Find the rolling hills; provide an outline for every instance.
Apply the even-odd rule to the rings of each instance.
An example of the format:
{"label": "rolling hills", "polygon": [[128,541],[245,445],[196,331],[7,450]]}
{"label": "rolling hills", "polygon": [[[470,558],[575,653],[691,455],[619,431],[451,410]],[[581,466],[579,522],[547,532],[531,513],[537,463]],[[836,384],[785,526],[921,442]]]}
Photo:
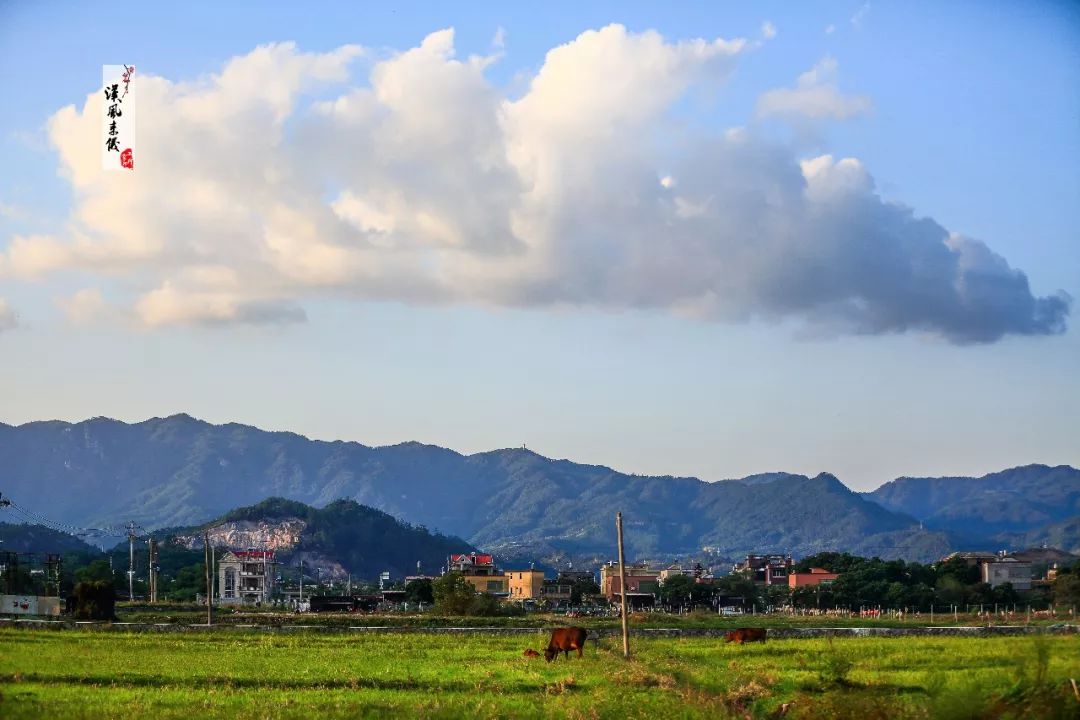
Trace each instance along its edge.
{"label": "rolling hills", "polygon": [[[752,551],[786,551],[797,555],[839,549],[857,553],[930,560],[966,542],[980,542],[986,535],[975,536],[978,513],[994,513],[993,532],[1025,533],[1066,518],[1054,506],[1060,497],[1070,498],[1076,469],[1035,466],[1023,470],[1025,511],[1017,515],[993,493],[1007,492],[1008,478],[989,484],[985,493],[954,490],[950,478],[931,491],[909,488],[908,479],[897,480],[870,494],[855,493],[827,472],[811,477],[786,473],[772,473],[710,483],[694,478],[629,475],[606,467],[550,459],[522,448],[463,455],[441,447],[411,443],[375,448],[352,442],[327,442],[235,424],[213,425],[182,414],[130,424],[100,417],[75,424],[55,421],[0,427],[0,463],[4,494],[58,522],[88,527],[118,524],[132,519],[148,527],[197,525],[232,509],[276,496],[320,508],[345,498],[506,556],[543,559],[562,556],[609,558],[613,551],[613,519],[616,509],[625,512],[628,550],[633,556],[660,558],[698,553],[704,548],[728,558]],[[928,491],[935,500],[919,504]]]}

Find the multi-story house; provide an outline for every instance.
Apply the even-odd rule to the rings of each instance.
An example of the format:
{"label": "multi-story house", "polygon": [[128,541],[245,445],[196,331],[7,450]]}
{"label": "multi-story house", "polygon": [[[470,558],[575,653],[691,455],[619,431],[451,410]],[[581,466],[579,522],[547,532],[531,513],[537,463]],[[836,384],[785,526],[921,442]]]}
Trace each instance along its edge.
{"label": "multi-story house", "polygon": [[249,604],[269,601],[273,595],[274,585],[273,567],[274,561],[274,550],[251,550],[243,551],[228,551],[218,562],[218,599],[221,604]]}
{"label": "multi-story house", "polygon": [[[642,564],[625,566],[626,580],[626,595],[628,603],[636,605],[650,605],[655,601],[655,597],[659,589],[660,570],[653,570]],[[618,564],[614,562],[609,562],[601,568],[601,592],[610,601],[618,601],[622,593],[621,578]]]}
{"label": "multi-story house", "polygon": [[773,554],[765,555],[757,555],[749,554],[744,561],[737,564],[732,569],[733,573],[740,573],[746,575],[755,582],[767,586],[781,584],[788,585],[788,576],[794,563],[790,555]]}

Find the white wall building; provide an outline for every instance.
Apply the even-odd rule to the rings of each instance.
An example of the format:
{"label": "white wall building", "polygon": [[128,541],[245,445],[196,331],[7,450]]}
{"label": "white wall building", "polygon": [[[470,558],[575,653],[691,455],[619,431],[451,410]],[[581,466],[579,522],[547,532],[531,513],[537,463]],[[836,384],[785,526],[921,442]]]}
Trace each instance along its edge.
{"label": "white wall building", "polygon": [[218,601],[223,604],[251,604],[270,601],[274,587],[273,567],[274,563],[274,552],[269,550],[249,550],[247,551],[228,551],[218,562]]}

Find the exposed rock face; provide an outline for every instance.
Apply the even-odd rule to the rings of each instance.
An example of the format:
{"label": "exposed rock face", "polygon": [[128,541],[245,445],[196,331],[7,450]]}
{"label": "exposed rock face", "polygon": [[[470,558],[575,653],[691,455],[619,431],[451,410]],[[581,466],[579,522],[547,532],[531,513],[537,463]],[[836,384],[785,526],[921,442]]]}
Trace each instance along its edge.
{"label": "exposed rock face", "polygon": [[[299,542],[307,523],[297,518],[288,518],[274,521],[232,521],[223,523],[214,527],[209,530],[211,545],[219,547],[224,547],[233,550],[244,550],[250,548],[264,550],[287,551],[295,547]],[[203,548],[203,537],[200,533],[192,535],[179,535],[175,538],[177,543],[189,549]]]}

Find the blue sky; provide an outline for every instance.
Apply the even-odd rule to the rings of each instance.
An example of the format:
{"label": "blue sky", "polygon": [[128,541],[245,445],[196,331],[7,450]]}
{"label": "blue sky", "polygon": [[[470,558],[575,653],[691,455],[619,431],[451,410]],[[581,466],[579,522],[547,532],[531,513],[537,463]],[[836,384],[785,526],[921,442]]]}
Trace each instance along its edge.
{"label": "blue sky", "polygon": [[[831,3],[554,5],[542,13],[497,5],[384,7],[190,4],[184,11],[46,2],[0,4],[0,74],[9,80],[0,129],[0,308],[0,422],[109,415],[131,421],[176,412],[377,445],[415,439],[470,452],[525,443],[540,453],[642,473],[693,474],[710,480],[764,471],[831,472],[860,490],[899,475],[980,473],[1029,462],[1080,464],[1080,338],[1059,308],[1054,325],[1025,308],[1060,291],[1080,298],[1080,11],[1067,3]],[[206,83],[259,45],[293,41],[252,90],[240,84],[199,102],[239,102],[219,163],[187,166],[166,138],[199,144],[207,137],[172,117],[143,132],[131,191],[76,180],[84,107],[104,64],[133,62],[152,85],[139,95],[141,121],[184,94],[174,83]],[[898,269],[942,260],[973,274],[946,283],[965,287],[995,265],[981,265],[983,243],[1031,283],[1000,297],[970,294],[923,307],[917,284],[891,284]],[[350,97],[362,111],[371,96],[350,92],[378,86],[378,126],[342,113],[317,124],[318,102]],[[281,124],[260,126],[275,81],[295,71],[299,79]],[[217,221],[229,213],[197,193],[200,182],[263,226],[249,238]],[[246,260],[265,240],[289,267],[252,271]],[[137,238],[94,215],[99,208],[128,208]],[[922,233],[945,231],[968,238],[945,255]],[[803,160],[832,155],[816,176],[791,179]],[[417,159],[387,149],[415,129]],[[934,222],[933,232],[908,224],[895,202]],[[639,193],[668,209],[665,216],[626,202]],[[745,39],[741,45],[677,45],[695,39]],[[253,188],[271,167],[292,178]],[[481,69],[453,66],[455,59],[489,56]],[[642,169],[667,183],[642,189]],[[380,248],[353,258],[351,242]],[[800,181],[818,204],[804,209]],[[579,35],[616,23],[625,30]],[[805,237],[789,228],[819,222]],[[652,101],[682,83],[660,107]],[[453,142],[426,142],[443,131]]]}

